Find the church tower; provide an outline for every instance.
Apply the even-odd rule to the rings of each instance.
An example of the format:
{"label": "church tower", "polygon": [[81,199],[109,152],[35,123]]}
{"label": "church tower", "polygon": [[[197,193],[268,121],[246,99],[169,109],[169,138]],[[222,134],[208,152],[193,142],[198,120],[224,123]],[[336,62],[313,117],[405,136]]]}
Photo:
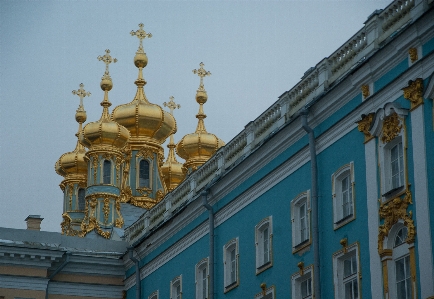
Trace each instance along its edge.
{"label": "church tower", "polygon": [[200,105],[198,114],[195,116],[198,120],[198,124],[195,132],[186,135],[180,140],[176,146],[177,155],[186,160],[184,166],[189,173],[195,170],[209,160],[216,151],[225,144],[222,140],[215,135],[206,131],[204,120],[206,117],[203,110],[203,106],[206,102],[208,98],[203,82],[203,78],[212,74],[203,68],[205,66],[201,61],[200,68],[192,71],[200,77],[200,84],[196,94],[196,102]]}
{"label": "church tower", "polygon": [[129,157],[129,161],[126,162],[125,175],[122,181],[121,190],[121,201],[127,203],[144,208],[149,209],[162,200],[167,191],[166,185],[164,181],[161,169],[164,159],[164,152],[162,145],[169,136],[175,133],[177,129],[174,117],[169,113],[165,111],[158,105],[149,102],[144,91],[144,87],[147,83],[143,77],[143,68],[148,64],[148,59],[143,47],[143,39],[152,37],[152,33],[147,33],[143,28],[142,22],[139,26],[139,30],[130,32],[132,36],[137,36],[140,41],[139,47],[134,58],[134,63],[138,70],[138,77],[135,83],[137,87],[137,91],[133,100],[129,103],[118,106],[112,111],[112,119],[129,130],[131,136],[126,147],[125,154]]}
{"label": "church tower", "polygon": [[109,73],[109,64],[118,61],[110,56],[110,51],[106,49],[106,54],[97,58],[106,64],[106,69],[100,84],[101,88],[104,92],[104,98],[101,104],[103,111],[100,120],[89,123],[85,126],[80,135],[80,142],[89,149],[85,154],[88,165],[88,179],[86,193],[86,202],[84,219],[81,225],[82,230],[81,235],[83,236],[94,230],[100,235],[110,239],[113,227],[121,228],[124,223],[120,209],[120,204],[121,168],[124,155],[122,150],[128,141],[129,133],[126,128],[112,120],[111,120],[108,108],[111,106],[108,95],[113,86],[112,80]]}
{"label": "church tower", "polygon": [[[85,205],[85,192],[87,177],[87,163],[85,160],[86,149],[82,146],[78,139],[75,149],[71,152],[66,153],[61,156],[56,163],[55,166],[56,173],[64,177],[64,179],[61,183],[60,186],[64,194],[63,207],[63,212],[62,216],[63,220],[61,224],[62,234],[71,235],[78,235],[81,230],[81,223],[84,217]],[[86,120],[87,116],[83,104],[83,98],[92,95],[84,90],[84,85],[80,83],[80,88],[71,92],[80,97],[80,104],[76,112],[75,119],[79,124],[79,128],[76,135],[77,139],[82,129],[82,125]]]}

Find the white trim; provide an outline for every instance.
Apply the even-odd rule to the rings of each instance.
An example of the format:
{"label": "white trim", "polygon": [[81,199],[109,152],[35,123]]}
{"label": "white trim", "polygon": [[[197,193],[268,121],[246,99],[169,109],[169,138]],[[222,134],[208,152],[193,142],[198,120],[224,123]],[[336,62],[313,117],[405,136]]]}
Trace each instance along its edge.
{"label": "white trim", "polygon": [[310,265],[303,269],[303,275],[299,272],[294,273],[291,277],[291,283],[292,299],[300,299],[301,297],[301,283],[305,281],[310,278],[311,280],[311,289],[310,287],[311,294],[310,296],[305,298],[311,299],[314,298],[315,294],[314,293],[314,280],[313,269],[313,265]]}
{"label": "white trim", "polygon": [[170,299],[178,299],[176,296],[177,296],[177,288],[179,285],[179,299],[181,299],[182,299],[182,274],[172,279],[172,281],[170,283]]}
{"label": "white trim", "polygon": [[[309,244],[311,239],[311,235],[310,228],[311,230],[310,215],[311,207],[310,205],[311,201],[310,194],[310,190],[301,193],[295,198],[291,202],[291,212],[290,210],[292,226],[291,224],[292,232],[292,248],[294,252],[300,249],[302,244]],[[304,223],[307,235],[301,236],[302,221]],[[304,220],[300,219],[300,213],[303,206],[305,210],[305,216]]]}
{"label": "white trim", "polygon": [[[355,192],[354,185],[355,181],[354,176],[354,164],[355,163],[351,162],[347,164],[342,166],[331,176],[332,186],[333,221],[333,225],[334,229],[336,229],[343,226],[354,219],[355,219]],[[344,215],[343,208],[343,201],[342,182],[348,177],[348,195],[351,206],[349,215]]]}
{"label": "white trim", "polygon": [[157,290],[155,291],[148,296],[148,299],[159,299],[159,290]]}
{"label": "white trim", "polygon": [[[272,216],[268,216],[260,221],[255,227],[255,241],[256,263],[256,274],[257,274],[269,268],[273,265],[273,247],[272,245],[273,235]],[[267,248],[267,254],[265,251],[265,245]]]}
{"label": "white trim", "polygon": [[[232,239],[223,246],[223,257],[224,289],[224,293],[225,293],[235,288],[239,285],[239,240],[237,236],[236,238]],[[232,254],[234,251],[234,257]],[[234,272],[233,277],[231,276]]]}
{"label": "white trim", "polygon": [[379,223],[378,208],[379,210],[377,188],[378,184],[377,179],[376,143],[375,138],[374,138],[365,144],[366,177],[367,212],[367,219],[369,242],[369,252],[370,256],[369,260],[369,264],[371,280],[371,294],[382,294],[383,290],[382,283],[382,274],[381,261],[378,252],[378,231]]}
{"label": "white trim", "polygon": [[415,196],[414,202],[417,219],[416,219],[418,242],[418,259],[421,294],[421,298],[427,298],[434,295],[434,277],[432,249],[432,244],[430,220],[430,212],[428,190],[427,166],[426,153],[424,111],[424,104],[411,111],[412,131],[412,135],[414,183],[414,188]]}
{"label": "white trim", "polygon": [[[208,257],[207,257],[198,262],[195,267],[195,274],[196,294],[196,299],[207,299],[209,296],[209,261]],[[205,284],[206,290],[206,296],[204,297],[202,296],[203,286],[203,277],[201,277],[201,273],[203,276],[203,270],[207,271],[206,272],[206,286]]]}
{"label": "white trim", "polygon": [[272,286],[271,286],[265,290],[265,295],[264,297],[264,292],[261,291],[261,292],[255,295],[254,299],[274,299],[275,297],[275,289],[274,285]]}
{"label": "white trim", "polygon": [[360,261],[358,243],[355,243],[343,249],[342,249],[337,252],[333,254],[333,274],[334,284],[335,298],[345,298],[345,292],[344,285],[345,281],[344,272],[344,266],[343,262],[349,258],[355,257],[357,263],[357,267],[355,275],[351,277],[351,281],[353,281],[355,277],[356,281],[357,279],[357,284],[358,298],[362,298],[361,293],[360,270]]}

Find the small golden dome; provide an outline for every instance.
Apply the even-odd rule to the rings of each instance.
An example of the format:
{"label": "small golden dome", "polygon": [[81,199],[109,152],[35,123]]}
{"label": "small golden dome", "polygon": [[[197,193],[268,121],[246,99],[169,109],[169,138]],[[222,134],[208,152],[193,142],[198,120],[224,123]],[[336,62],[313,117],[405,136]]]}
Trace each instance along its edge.
{"label": "small golden dome", "polygon": [[204,121],[206,117],[203,111],[203,104],[207,102],[208,97],[203,84],[203,77],[211,75],[211,73],[203,69],[204,64],[200,62],[200,68],[192,71],[200,77],[200,84],[196,94],[196,101],[200,104],[199,112],[196,116],[198,119],[198,124],[195,132],[186,135],[180,140],[176,146],[176,153],[182,158],[186,160],[184,167],[188,169],[195,170],[204,163],[221,147],[226,144],[222,140],[215,135],[206,131]]}
{"label": "small golden dome", "polygon": [[183,164],[177,161],[174,152],[175,144],[169,144],[168,146],[169,150],[169,154],[167,159],[161,168],[164,179],[165,184],[169,192],[176,188],[184,179],[186,174],[186,170],[183,165]]}
{"label": "small golden dome", "polygon": [[71,175],[87,175],[87,163],[85,160],[85,155],[86,151],[82,145],[78,141],[76,147],[74,151],[63,154],[57,161],[55,165],[55,169],[56,173],[64,177]]}

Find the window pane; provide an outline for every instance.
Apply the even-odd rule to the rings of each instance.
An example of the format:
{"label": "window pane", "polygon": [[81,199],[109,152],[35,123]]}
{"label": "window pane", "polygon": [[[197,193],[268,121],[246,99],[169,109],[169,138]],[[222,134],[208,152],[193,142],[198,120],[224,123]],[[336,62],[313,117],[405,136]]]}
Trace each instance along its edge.
{"label": "window pane", "polygon": [[205,267],[202,271],[202,298],[207,298],[207,280],[206,269]]}
{"label": "window pane", "polygon": [[231,260],[230,277],[230,282],[232,283],[236,281],[236,259],[235,248],[230,252]]}
{"label": "window pane", "polygon": [[269,240],[268,227],[264,229],[263,234],[263,244],[264,264],[268,262],[269,260]]}
{"label": "window pane", "polygon": [[139,187],[145,187],[149,188],[150,187],[149,182],[149,162],[146,160],[141,160],[139,164]]}
{"label": "window pane", "polygon": [[85,190],[84,188],[80,188],[78,191],[78,210],[83,211],[84,211],[85,207]]}
{"label": "window pane", "polygon": [[111,161],[107,160],[104,160],[103,167],[103,184],[111,184]]}

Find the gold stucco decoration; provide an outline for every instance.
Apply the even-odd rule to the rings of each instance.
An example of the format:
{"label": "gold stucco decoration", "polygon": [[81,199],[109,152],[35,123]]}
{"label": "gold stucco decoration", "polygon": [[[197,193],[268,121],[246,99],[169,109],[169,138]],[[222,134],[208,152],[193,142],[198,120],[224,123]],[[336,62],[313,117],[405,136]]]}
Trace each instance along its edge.
{"label": "gold stucco decoration", "polygon": [[357,122],[358,126],[358,130],[364,134],[365,138],[364,142],[366,143],[367,142],[373,138],[369,131],[370,128],[375,114],[373,113],[372,113],[365,115],[366,114],[362,114],[361,118],[362,119]]}
{"label": "gold stucco decoration", "polygon": [[378,245],[378,251],[381,256],[388,252],[384,249],[383,240],[388,236],[389,232],[393,225],[397,223],[400,219],[404,221],[404,224],[407,228],[408,232],[406,242],[410,244],[414,242],[416,233],[411,211],[407,212],[408,205],[412,203],[412,197],[411,193],[408,188],[403,198],[397,197],[392,200],[385,203],[381,203],[380,207],[379,212],[380,219],[384,219],[384,223],[379,226]]}
{"label": "gold stucco decoration", "polygon": [[369,85],[362,85],[361,88],[363,98],[365,99],[370,96],[370,94]]}
{"label": "gold stucco decoration", "polygon": [[417,48],[410,48],[408,51],[411,62],[413,63],[418,60],[418,57]]}
{"label": "gold stucco decoration", "polygon": [[344,238],[340,240],[340,243],[343,248],[343,252],[346,253],[347,253],[347,251],[348,243],[347,238]]}
{"label": "gold stucco decoration", "polygon": [[304,274],[304,261],[303,263],[302,261],[298,263],[297,266],[300,270],[299,269],[300,276],[303,276]]}
{"label": "gold stucco decoration", "polygon": [[382,131],[382,135],[381,139],[383,143],[387,143],[391,141],[396,137],[398,136],[402,128],[399,118],[396,112],[395,112],[384,118],[383,122]]}
{"label": "gold stucco decoration", "polygon": [[63,213],[62,216],[63,220],[60,225],[61,225],[61,234],[64,234],[68,236],[79,236],[80,233],[81,232],[72,228],[72,220],[70,216],[66,213]]}
{"label": "gold stucco decoration", "polygon": [[423,104],[423,80],[420,78],[418,78],[414,81],[410,80],[408,83],[408,86],[402,89],[404,93],[404,98],[410,101],[411,103],[411,110],[415,109],[417,107],[422,104]]}
{"label": "gold stucco decoration", "polygon": [[104,201],[103,211],[104,217],[104,224],[108,224],[110,208],[109,203],[110,205],[110,200],[108,196],[105,196]]}

